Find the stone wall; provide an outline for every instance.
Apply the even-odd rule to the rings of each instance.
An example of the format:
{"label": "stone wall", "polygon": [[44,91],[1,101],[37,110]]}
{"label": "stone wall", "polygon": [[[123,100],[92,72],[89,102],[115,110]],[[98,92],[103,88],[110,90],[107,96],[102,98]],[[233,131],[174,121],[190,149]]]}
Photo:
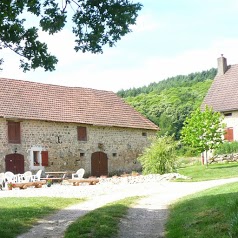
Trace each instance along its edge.
{"label": "stone wall", "polygon": [[[16,152],[23,155],[25,160],[25,170],[35,170],[42,169],[46,171],[62,171],[66,170],[71,171],[75,171],[81,167],[85,169],[89,175],[91,171],[91,154],[95,152],[101,151],[107,154],[108,160],[108,170],[110,174],[116,171],[130,171],[140,169],[140,164],[135,160],[142,151],[145,146],[149,145],[150,141],[149,138],[155,135],[156,131],[129,128],[103,127],[87,125],[87,141],[77,141],[77,126],[86,126],[74,123],[65,123],[30,120],[21,120],[21,144],[9,144],[7,136],[7,119],[0,119],[0,171],[5,171],[5,156]],[[48,151],[49,161],[49,166],[45,167],[33,165],[32,156],[34,150],[43,151]],[[147,134],[147,136],[141,134],[142,132]]]}
{"label": "stone wall", "polygon": [[208,162],[209,164],[214,163],[221,163],[234,162],[238,162],[238,153],[234,153],[232,154],[228,154],[216,155],[210,158]]}

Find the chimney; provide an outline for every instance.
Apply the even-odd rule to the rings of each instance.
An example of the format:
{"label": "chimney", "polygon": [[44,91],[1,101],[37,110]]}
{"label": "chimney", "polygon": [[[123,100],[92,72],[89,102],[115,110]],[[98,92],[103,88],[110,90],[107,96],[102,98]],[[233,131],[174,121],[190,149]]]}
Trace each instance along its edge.
{"label": "chimney", "polygon": [[223,54],[221,54],[221,57],[217,59],[218,65],[218,70],[217,74],[220,75],[226,74],[225,73],[227,70],[227,60],[224,56],[223,58]]}

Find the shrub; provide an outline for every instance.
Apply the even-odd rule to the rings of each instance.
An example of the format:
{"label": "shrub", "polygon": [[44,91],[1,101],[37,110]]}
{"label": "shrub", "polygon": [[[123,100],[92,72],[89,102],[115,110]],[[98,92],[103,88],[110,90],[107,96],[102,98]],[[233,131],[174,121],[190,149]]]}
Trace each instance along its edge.
{"label": "shrub", "polygon": [[234,142],[224,142],[224,143],[219,145],[219,146],[214,152],[215,155],[222,154],[229,154],[238,152],[238,142],[236,141],[232,141]]}
{"label": "shrub", "polygon": [[200,156],[200,154],[198,150],[189,146],[188,146],[183,145],[179,147],[176,151],[176,155],[179,156],[192,157],[196,156]]}
{"label": "shrub", "polygon": [[141,163],[142,167],[143,174],[157,173],[162,174],[173,172],[175,169],[175,161],[176,157],[175,154],[175,150],[177,146],[177,142],[175,142],[172,136],[165,136],[161,137],[157,137],[154,141],[153,140],[150,147],[146,148],[142,155],[137,160]]}

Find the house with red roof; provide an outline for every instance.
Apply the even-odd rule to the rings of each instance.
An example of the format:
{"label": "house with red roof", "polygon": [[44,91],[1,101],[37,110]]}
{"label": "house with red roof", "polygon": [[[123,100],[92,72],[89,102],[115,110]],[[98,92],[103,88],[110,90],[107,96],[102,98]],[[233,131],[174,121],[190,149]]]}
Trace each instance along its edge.
{"label": "house with red roof", "polygon": [[150,142],[149,138],[157,133],[158,127],[126,103],[114,93],[107,91],[76,87],[69,87],[2,78],[0,78],[0,171],[11,171],[14,173],[22,173],[28,170],[32,171],[42,169],[45,171],[75,171],[83,167],[89,175],[96,176],[106,175],[119,172],[136,170],[141,168],[136,159],[142,151]]}
{"label": "house with red roof", "polygon": [[216,76],[206,96],[202,105],[203,109],[207,105],[213,108],[214,111],[217,111],[224,115],[224,122],[226,126],[226,132],[223,138],[228,141],[238,140],[238,64],[232,65],[227,65],[227,59],[222,55],[217,59],[218,65],[218,71]]}

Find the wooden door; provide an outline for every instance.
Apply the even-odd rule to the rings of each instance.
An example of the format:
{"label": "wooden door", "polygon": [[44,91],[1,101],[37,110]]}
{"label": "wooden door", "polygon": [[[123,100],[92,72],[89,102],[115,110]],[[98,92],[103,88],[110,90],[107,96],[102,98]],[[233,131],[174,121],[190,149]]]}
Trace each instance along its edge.
{"label": "wooden door", "polygon": [[16,153],[12,154],[10,154],[6,155],[5,160],[5,170],[8,171],[15,173],[13,174],[24,173],[24,156],[20,154]]}
{"label": "wooden door", "polygon": [[94,176],[99,177],[103,175],[107,176],[108,174],[108,159],[106,154],[102,152],[96,152],[92,154],[91,161],[91,175]]}

